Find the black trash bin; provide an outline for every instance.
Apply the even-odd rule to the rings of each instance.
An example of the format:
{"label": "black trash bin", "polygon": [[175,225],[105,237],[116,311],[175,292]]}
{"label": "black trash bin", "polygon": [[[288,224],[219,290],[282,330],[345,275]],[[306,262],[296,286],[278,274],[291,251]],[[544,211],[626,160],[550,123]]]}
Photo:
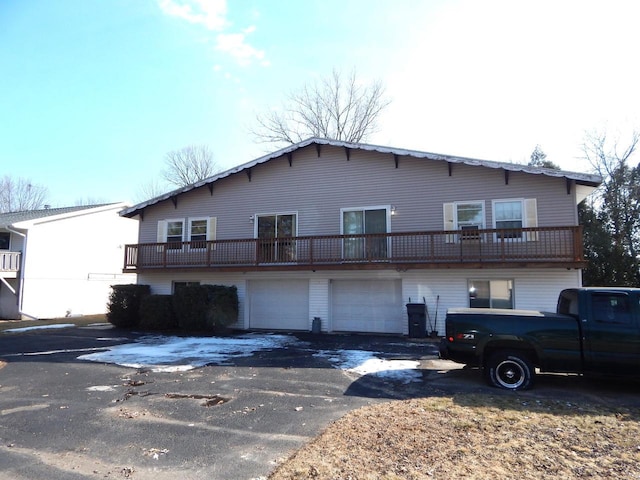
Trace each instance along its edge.
{"label": "black trash bin", "polygon": [[426,329],[426,303],[408,303],[406,305],[408,317],[408,325],[409,337],[414,338],[423,338],[427,336]]}

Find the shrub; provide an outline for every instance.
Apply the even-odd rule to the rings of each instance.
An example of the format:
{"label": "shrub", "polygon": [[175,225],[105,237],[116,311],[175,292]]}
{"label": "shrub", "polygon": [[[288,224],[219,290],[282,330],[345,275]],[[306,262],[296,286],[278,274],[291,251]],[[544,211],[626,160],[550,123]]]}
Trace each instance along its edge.
{"label": "shrub", "polygon": [[208,320],[208,325],[214,329],[219,331],[224,330],[230,325],[237,321],[238,317],[238,302],[237,287],[233,286],[212,285],[210,289],[212,300]]}
{"label": "shrub", "polygon": [[147,330],[169,330],[177,327],[177,323],[173,312],[171,295],[161,295],[155,294],[146,296],[141,300],[140,307],[140,320],[139,324],[140,328]]}
{"label": "shrub", "polygon": [[209,305],[209,295],[208,290],[205,285],[188,285],[177,289],[173,296],[173,307],[178,326],[181,330],[190,330],[195,331],[206,330],[207,324],[207,309]]}
{"label": "shrub", "polygon": [[237,288],[218,285],[189,285],[181,288],[174,293],[173,300],[173,306],[178,325],[180,329],[196,331],[207,330],[223,330],[229,325],[235,322],[238,316],[238,305]]}
{"label": "shrub", "polygon": [[149,285],[123,284],[125,285],[113,285],[109,300],[107,307],[107,320],[117,327],[129,328],[137,326],[140,320],[139,313],[141,300],[146,296],[150,294],[150,289]]}

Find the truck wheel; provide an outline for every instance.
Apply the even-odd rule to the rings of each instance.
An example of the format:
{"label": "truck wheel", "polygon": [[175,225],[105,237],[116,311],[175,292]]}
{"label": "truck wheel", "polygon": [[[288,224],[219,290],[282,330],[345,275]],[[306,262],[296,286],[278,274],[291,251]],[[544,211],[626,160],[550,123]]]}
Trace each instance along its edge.
{"label": "truck wheel", "polygon": [[485,373],[488,383],[493,386],[510,390],[526,390],[533,386],[535,375],[535,371],[531,362],[525,354],[515,351],[499,351],[490,356],[485,366]]}

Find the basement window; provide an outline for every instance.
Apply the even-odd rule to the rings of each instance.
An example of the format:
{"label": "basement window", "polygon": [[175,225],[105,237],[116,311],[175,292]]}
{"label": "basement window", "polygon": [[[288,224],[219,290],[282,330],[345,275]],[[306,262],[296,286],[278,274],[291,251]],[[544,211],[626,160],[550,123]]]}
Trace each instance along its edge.
{"label": "basement window", "polygon": [[469,306],[472,308],[491,308],[514,309],[513,286],[513,280],[468,280]]}

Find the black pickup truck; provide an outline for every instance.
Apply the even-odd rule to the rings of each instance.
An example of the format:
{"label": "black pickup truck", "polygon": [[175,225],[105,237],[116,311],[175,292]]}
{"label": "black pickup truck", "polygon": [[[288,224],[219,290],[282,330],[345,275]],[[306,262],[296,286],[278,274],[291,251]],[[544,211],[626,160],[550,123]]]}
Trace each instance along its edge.
{"label": "black pickup truck", "polygon": [[640,288],[572,288],[560,292],[556,313],[534,311],[466,308],[449,309],[446,318],[446,334],[440,345],[440,357],[471,366],[481,367],[488,383],[494,386],[512,390],[532,388],[537,367],[541,372],[558,372],[615,376],[640,376]]}

